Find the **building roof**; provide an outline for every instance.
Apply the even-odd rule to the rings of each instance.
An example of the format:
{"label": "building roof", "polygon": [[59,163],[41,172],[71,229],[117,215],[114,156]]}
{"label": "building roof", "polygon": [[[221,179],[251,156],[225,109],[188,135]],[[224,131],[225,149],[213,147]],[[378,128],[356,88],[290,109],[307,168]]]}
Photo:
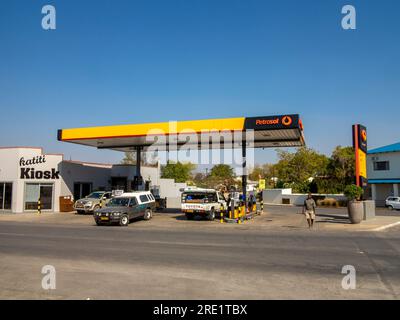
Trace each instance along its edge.
{"label": "building roof", "polygon": [[[243,138],[245,139],[247,130],[254,130],[254,142],[250,147],[258,148],[273,147],[292,147],[305,145],[302,122],[298,114],[291,115],[265,116],[259,117],[198,120],[156,123],[135,124],[84,128],[62,129],[58,131],[58,140],[62,141],[105,149],[110,149],[127,152],[133,151],[135,147],[141,147],[145,149],[153,145],[159,150],[176,150],[178,146],[186,144],[199,145],[202,140],[202,134],[206,133],[218,140],[222,138],[221,133],[237,133],[241,138],[228,145],[229,149],[241,147]],[[206,147],[211,148],[210,141],[206,139]]]}
{"label": "building roof", "polygon": [[368,151],[368,154],[386,153],[395,152],[400,152],[400,142],[397,143],[389,145],[374,149]]}

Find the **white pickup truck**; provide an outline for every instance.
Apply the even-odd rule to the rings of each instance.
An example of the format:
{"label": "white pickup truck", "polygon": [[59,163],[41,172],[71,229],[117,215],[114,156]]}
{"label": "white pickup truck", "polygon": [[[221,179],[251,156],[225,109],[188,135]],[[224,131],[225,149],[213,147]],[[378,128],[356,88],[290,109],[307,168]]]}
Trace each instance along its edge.
{"label": "white pickup truck", "polygon": [[227,202],[224,197],[221,193],[213,189],[186,189],[182,192],[181,199],[181,210],[186,216],[188,220],[192,220],[196,215],[199,215],[205,217],[209,220],[214,220],[215,216],[220,213],[222,207],[227,211]]}

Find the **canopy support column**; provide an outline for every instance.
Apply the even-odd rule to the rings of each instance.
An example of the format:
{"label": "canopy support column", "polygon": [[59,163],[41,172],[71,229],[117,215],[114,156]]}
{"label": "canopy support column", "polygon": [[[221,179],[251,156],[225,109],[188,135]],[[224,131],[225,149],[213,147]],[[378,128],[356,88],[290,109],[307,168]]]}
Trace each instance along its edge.
{"label": "canopy support column", "polygon": [[247,167],[246,145],[246,141],[244,138],[242,141],[242,186],[243,198],[245,209],[245,213],[247,213],[247,172],[246,165]]}
{"label": "canopy support column", "polygon": [[136,171],[134,183],[134,191],[139,191],[142,183],[141,172],[141,153],[142,147],[139,146],[135,148],[136,152]]}

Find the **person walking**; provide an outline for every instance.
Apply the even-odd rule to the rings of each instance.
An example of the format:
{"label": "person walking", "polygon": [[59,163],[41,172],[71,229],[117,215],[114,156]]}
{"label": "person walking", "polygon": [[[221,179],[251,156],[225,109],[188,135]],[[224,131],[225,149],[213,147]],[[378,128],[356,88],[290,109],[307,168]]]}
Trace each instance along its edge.
{"label": "person walking", "polygon": [[304,201],[303,212],[305,215],[310,229],[311,228],[312,228],[314,224],[315,216],[316,204],[313,198],[311,193],[309,193],[306,200]]}

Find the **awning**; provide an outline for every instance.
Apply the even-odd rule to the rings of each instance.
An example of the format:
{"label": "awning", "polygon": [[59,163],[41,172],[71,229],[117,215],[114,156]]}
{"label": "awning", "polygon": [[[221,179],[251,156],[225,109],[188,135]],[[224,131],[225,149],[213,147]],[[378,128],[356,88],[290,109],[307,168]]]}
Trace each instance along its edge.
{"label": "awning", "polygon": [[[254,136],[254,139],[247,139],[247,147],[252,148],[285,147],[299,147],[305,145],[302,123],[298,114],[288,115],[218,119],[153,123],[120,125],[67,129],[58,130],[58,140],[78,144],[95,147],[101,149],[109,149],[121,151],[131,151],[138,147],[145,149],[152,145],[156,145],[159,150],[174,150],[183,145],[198,145],[205,150],[204,142],[212,148],[215,141],[225,142],[220,148],[241,148],[243,139]],[[225,143],[231,138],[232,143]]]}
{"label": "awning", "polygon": [[395,184],[400,183],[400,179],[368,179],[368,184]]}

